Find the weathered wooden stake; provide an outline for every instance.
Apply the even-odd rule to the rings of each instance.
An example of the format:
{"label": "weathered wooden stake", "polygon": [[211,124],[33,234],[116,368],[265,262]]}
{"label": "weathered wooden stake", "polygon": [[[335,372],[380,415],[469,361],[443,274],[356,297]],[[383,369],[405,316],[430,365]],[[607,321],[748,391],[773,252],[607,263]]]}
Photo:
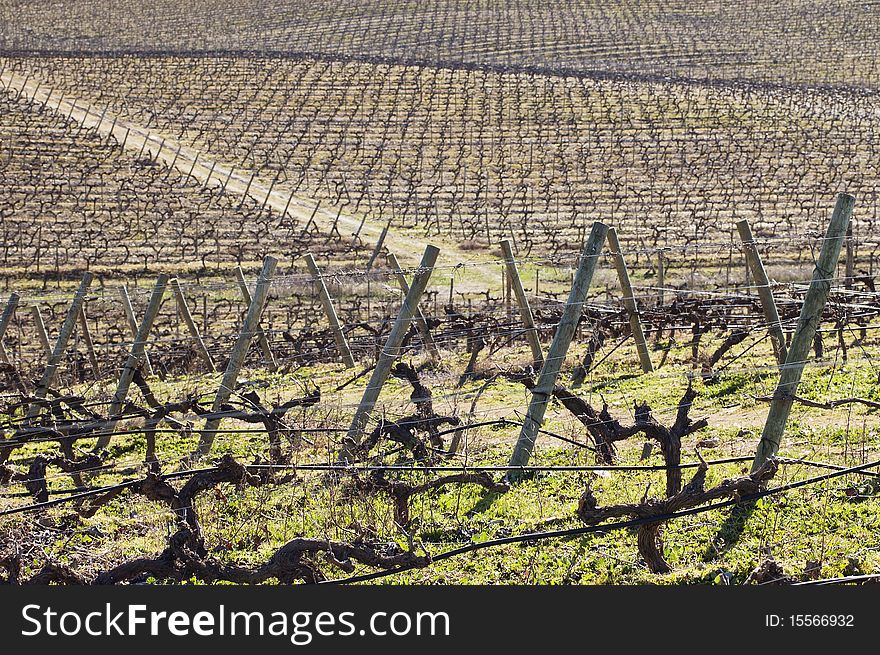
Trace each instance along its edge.
{"label": "weathered wooden stake", "polygon": [[12,320],[20,299],[19,293],[12,292],[10,296],[2,315],[0,318],[0,362],[9,363],[8,355],[2,343],[2,340]]}
{"label": "weathered wooden stake", "polygon": [[[110,422],[104,434],[99,437],[95,447],[96,451],[106,448],[110,441],[111,435],[122,413],[128,392],[136,371],[146,362],[146,356],[145,345],[160,307],[167,287],[169,276],[163,273],[158,275],[142,320],[136,331],[128,356],[120,374],[116,390],[112,399],[109,411]],[[127,298],[127,293],[122,297]]]}
{"label": "weathered wooden stake", "polygon": [[[583,250],[575,278],[564,310],[536,385],[532,390],[532,398],[521,431],[510,460],[510,466],[522,467],[528,464],[551,395],[571,341],[581,317],[586,298],[598,260],[599,255],[609,228],[600,222],[595,222]],[[511,470],[506,477],[512,482],[518,481],[522,476],[521,471]]]}
{"label": "weathered wooden stake", "polygon": [[844,286],[846,290],[851,290],[853,287],[854,269],[855,261],[855,253],[853,237],[852,222],[850,222],[847,228],[846,238],[845,261],[845,273]]}
{"label": "weathered wooden stake", "polygon": [[851,216],[855,200],[851,195],[839,194],[812,278],[784,364],[781,368],[780,378],[772,399],[768,415],[752,467],[752,472],[758,470],[768,458],[775,456],[778,451],[811,345],[821,319],[821,315],[834,278],[843,242]]}
{"label": "weathered wooden stake", "polygon": [[331,297],[312,254],[306,254],[304,258],[310,274],[314,277],[314,282],[318,290],[323,309],[331,328],[340,355],[347,368],[355,367],[355,363],[334,307]]}
{"label": "weathered wooden stake", "polygon": [[623,303],[628,314],[632,333],[635,341],[642,370],[646,373],[654,372],[653,366],[642,326],[637,304],[625,262],[615,228],[611,227],[607,233],[611,254],[623,293]]}
{"label": "weathered wooden stake", "polygon": [[401,307],[400,311],[371,375],[346,437],[346,442],[340,453],[340,461],[351,461],[354,457],[353,449],[360,443],[370,415],[375,406],[382,388],[389,374],[393,363],[399,355],[402,343],[421,297],[428,283],[440,250],[432,245],[427,245],[422,259]]}
{"label": "weathered wooden stake", "polygon": [[780,366],[786,361],[787,354],[785,340],[778,311],[775,302],[769,279],[756,245],[748,220],[744,219],[736,224],[746,255],[748,264],[755,279],[757,289],[777,360]]}
{"label": "weathered wooden stake", "polygon": [[658,285],[658,306],[662,307],[664,303],[665,279],[665,272],[666,266],[664,253],[661,249],[658,253],[657,275]]}
{"label": "weathered wooden stake", "polygon": [[[271,371],[276,371],[278,367],[273,354],[267,337],[262,327],[258,323],[255,329],[258,344]],[[249,307],[252,303],[252,297],[243,273],[241,267],[236,267],[236,276],[243,298]]]}
{"label": "weathered wooden stake", "polygon": [[93,370],[93,374],[96,380],[100,378],[99,364],[98,363],[90,330],[85,312],[85,305],[80,310],[78,318],[81,332],[85,343],[88,357]]}
{"label": "weathered wooden stake", "polygon": [[507,276],[519,306],[522,322],[525,329],[525,335],[532,353],[533,365],[536,370],[540,369],[543,364],[543,354],[533,315],[524,289],[519,274],[510,239],[502,239],[501,246],[505,261]]}
{"label": "weathered wooden stake", "polygon": [[[254,337],[258,333],[260,318],[267,300],[272,276],[279,260],[271,256],[266,256],[249,304],[248,310],[235,343],[212,407],[212,414],[220,412],[224,403],[228,401],[236,387],[238,376],[250,345]],[[216,433],[221,421],[219,416],[206,421],[197,449],[193,455],[197,458],[209,452],[214,441]]]}
{"label": "weathered wooden stake", "polygon": [[190,312],[179,282],[177,278],[172,278],[170,281],[171,288],[181,315],[188,328],[190,333],[196,344],[199,354],[206,364],[210,372],[215,372],[216,368]]}
{"label": "weathered wooden stake", "polygon": [[751,272],[750,267],[748,261],[748,257],[745,264],[745,276],[744,285],[746,289],[752,286],[751,279]]}
{"label": "weathered wooden stake", "polygon": [[[65,351],[69,340],[74,330],[76,323],[90,285],[93,280],[93,275],[87,271],[83,276],[81,283],[77,290],[61,328],[54,347],[40,380],[33,394],[37,398],[44,399],[55,378],[57,370]],[[28,411],[27,418],[32,418],[39,413],[41,407],[37,404],[32,404]]]}
{"label": "weathered wooden stake", "polygon": [[[120,289],[120,294],[130,331],[133,339],[137,339],[138,329],[138,325],[133,308],[126,286],[123,285]],[[150,359],[148,354],[144,351],[143,356],[143,365],[146,375],[153,376],[153,371]]]}
{"label": "weathered wooden stake", "polygon": [[506,276],[506,290],[505,288],[506,296],[506,318],[509,320],[512,316],[513,312],[512,311],[513,296],[512,281],[511,277],[508,272]]}
{"label": "weathered wooden stake", "polygon": [[378,239],[375,247],[366,265],[366,271],[369,272],[380,252],[391,224],[389,221],[382,230]]}
{"label": "weathered wooden stake", "polygon": [[44,322],[38,305],[34,305],[32,308],[32,313],[38,338],[47,356],[51,356],[52,349],[48,337]]}
{"label": "weathered wooden stake", "polygon": [[[439,351],[433,338],[421,307],[417,304],[414,319],[416,327],[420,333],[423,340],[432,357],[439,359],[440,356]],[[398,260],[392,252],[387,255],[387,262],[392,269],[400,287],[405,297],[409,292],[409,285],[403,272]]]}

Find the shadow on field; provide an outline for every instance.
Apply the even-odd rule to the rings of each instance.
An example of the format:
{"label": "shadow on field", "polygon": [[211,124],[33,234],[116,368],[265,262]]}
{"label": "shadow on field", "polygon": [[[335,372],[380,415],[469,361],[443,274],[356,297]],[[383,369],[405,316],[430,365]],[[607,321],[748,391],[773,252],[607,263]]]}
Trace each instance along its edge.
{"label": "shadow on field", "polygon": [[707,547],[703,555],[703,560],[708,562],[720,556],[736,545],[745,529],[747,522],[754,512],[757,500],[750,500],[738,504],[733,507],[728,517],[719,529],[712,541]]}
{"label": "shadow on field", "polygon": [[[591,390],[595,391],[614,387],[612,386],[623,381],[639,378],[641,374],[624,374],[614,378],[613,380],[607,380],[595,383],[591,386]],[[580,384],[574,384],[571,388],[577,388],[581,386]]]}
{"label": "shadow on field", "polygon": [[492,504],[503,495],[502,493],[485,490],[480,499],[467,513],[468,516],[479,514],[486,511],[491,508]]}

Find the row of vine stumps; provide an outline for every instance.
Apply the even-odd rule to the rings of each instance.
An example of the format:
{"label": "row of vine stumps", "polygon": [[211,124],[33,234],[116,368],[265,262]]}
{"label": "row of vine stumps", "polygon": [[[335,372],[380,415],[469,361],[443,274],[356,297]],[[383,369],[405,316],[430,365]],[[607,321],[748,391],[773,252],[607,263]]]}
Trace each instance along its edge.
{"label": "row of vine stumps", "polygon": [[[586,314],[592,337],[585,340],[564,384],[557,384],[534,464],[548,468],[530,472],[525,481],[511,486],[502,471],[536,377],[525,349],[514,344],[496,348],[492,334],[464,321],[469,353],[444,352],[440,363],[417,351],[397,363],[385,394],[390,406],[376,415],[359,444],[345,442],[353,405],[371,367],[346,372],[337,364],[316,363],[285,373],[251,372],[221,412],[223,428],[209,457],[192,455],[201,425],[211,416],[211,378],[148,379],[140,372],[121,416],[107,417],[106,389],[90,387],[68,392],[53,389],[45,401],[29,396],[27,381],[8,366],[0,460],[2,579],[9,584],[110,584],[146,582],[315,583],[373,571],[395,571],[386,582],[533,582],[661,581],[785,583],[827,574],[870,572],[875,560],[874,476],[852,476],[787,494],[671,520],[667,515],[722,500],[737,501],[777,484],[817,473],[789,459],[772,460],[752,474],[747,473],[764,407],[759,398],[773,384],[773,372],[747,366],[770,356],[767,342],[742,357],[737,375],[712,374],[712,367],[733,357],[740,333],[719,318],[691,335],[710,352],[694,362],[688,349],[671,355],[665,370],[638,377],[630,350],[611,351],[605,340],[626,338],[625,321],[613,320],[613,312]],[[878,378],[855,373],[864,396],[854,403],[864,427],[861,436],[795,426],[806,438],[794,444],[814,460],[867,461],[880,440],[874,430]],[[634,527],[555,539],[531,539],[463,557],[433,561],[442,552],[499,538],[558,528],[594,526],[631,520]],[[755,422],[712,419],[732,399]],[[798,562],[804,573],[785,571],[773,557]],[[97,438],[115,430],[107,449],[94,448]],[[338,465],[337,453],[344,447],[357,460]],[[551,469],[600,464],[604,470]],[[857,345],[867,352],[875,346],[862,339]],[[632,464],[656,467],[651,471],[629,469]],[[815,374],[827,384],[827,366]]]}

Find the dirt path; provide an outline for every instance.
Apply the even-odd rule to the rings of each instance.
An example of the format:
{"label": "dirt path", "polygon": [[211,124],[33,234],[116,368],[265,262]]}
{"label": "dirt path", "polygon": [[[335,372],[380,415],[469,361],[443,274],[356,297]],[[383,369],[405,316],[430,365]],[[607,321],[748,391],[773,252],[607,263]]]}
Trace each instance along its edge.
{"label": "dirt path", "polygon": [[[29,99],[106,137],[111,135],[131,153],[151,153],[152,158],[193,177],[202,185],[225,186],[225,192],[249,196],[280,213],[286,211],[304,224],[311,220],[328,233],[335,223],[341,235],[357,233],[366,244],[376,244],[384,226],[357,217],[340,212],[339,208],[322,203],[316,212],[317,200],[278,191],[258,175],[251,179],[251,171],[239,170],[160,133],[123,119],[101,107],[96,107],[80,99],[51,89],[32,75],[25,76],[6,70],[0,77],[0,84],[10,93],[22,92]],[[426,244],[431,243],[441,249],[438,269],[432,276],[432,285],[447,284],[456,265],[463,263],[468,267],[466,275],[456,276],[456,289],[481,291],[500,288],[499,265],[490,263],[497,258],[490,252],[464,251],[455,242],[439,237],[422,238],[389,231],[384,242],[385,246],[397,255],[404,268],[417,266]]]}

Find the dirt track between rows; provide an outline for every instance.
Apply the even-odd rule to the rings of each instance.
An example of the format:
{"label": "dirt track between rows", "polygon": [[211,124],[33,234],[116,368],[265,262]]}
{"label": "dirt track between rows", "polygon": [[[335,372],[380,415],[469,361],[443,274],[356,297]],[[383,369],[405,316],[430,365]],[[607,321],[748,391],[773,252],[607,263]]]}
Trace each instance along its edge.
{"label": "dirt track between rows", "polygon": [[[376,244],[384,227],[367,218],[346,214],[337,207],[275,189],[252,171],[240,170],[174,139],[117,116],[102,107],[96,107],[83,100],[48,87],[33,76],[4,71],[0,76],[0,84],[10,93],[22,94],[34,103],[44,106],[107,138],[111,136],[128,151],[164,164],[192,177],[202,185],[223,186],[226,193],[249,195],[256,201],[280,213],[285,211],[305,225],[312,219],[324,232],[329,232],[335,223],[338,231],[343,237],[356,235],[367,244]],[[396,254],[402,266],[409,268],[417,266],[427,242],[442,249],[438,265],[442,274],[432,276],[435,284],[449,279],[456,264],[474,265],[467,274],[467,286],[481,291],[499,285],[500,276],[495,266],[480,266],[497,259],[491,253],[466,251],[453,242],[438,237],[420,238],[389,230],[384,240],[385,247]],[[466,289],[456,279],[456,289]]]}

